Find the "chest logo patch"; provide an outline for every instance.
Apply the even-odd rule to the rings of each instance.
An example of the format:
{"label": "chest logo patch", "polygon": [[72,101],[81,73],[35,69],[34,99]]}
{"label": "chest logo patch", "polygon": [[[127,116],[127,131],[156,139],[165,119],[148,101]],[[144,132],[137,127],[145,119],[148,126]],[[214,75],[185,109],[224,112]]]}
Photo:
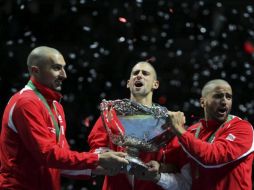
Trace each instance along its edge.
{"label": "chest logo patch", "polygon": [[232,134],[231,133],[225,138],[230,141],[234,141],[236,137]]}

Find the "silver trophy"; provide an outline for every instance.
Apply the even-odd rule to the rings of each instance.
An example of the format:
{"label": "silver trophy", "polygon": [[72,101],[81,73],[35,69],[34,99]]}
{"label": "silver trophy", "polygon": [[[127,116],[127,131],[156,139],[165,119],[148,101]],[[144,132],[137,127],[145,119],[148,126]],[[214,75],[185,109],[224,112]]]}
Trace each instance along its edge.
{"label": "silver trophy", "polygon": [[126,158],[130,162],[129,168],[134,167],[140,167],[144,169],[148,167],[138,158],[140,152],[153,152],[159,150],[159,148],[167,143],[174,135],[171,127],[167,108],[157,105],[152,106],[151,108],[130,100],[128,99],[120,99],[118,100],[103,100],[100,105],[101,114],[102,120],[109,137],[110,141],[115,145],[125,147],[128,154]]}

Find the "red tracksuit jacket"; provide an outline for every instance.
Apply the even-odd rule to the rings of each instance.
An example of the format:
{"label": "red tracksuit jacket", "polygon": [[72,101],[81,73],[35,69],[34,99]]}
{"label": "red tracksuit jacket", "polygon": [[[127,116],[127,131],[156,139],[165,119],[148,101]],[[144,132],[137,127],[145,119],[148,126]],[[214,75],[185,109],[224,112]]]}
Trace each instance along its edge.
{"label": "red tracksuit jacket", "polygon": [[[190,127],[186,133],[179,137],[179,141],[185,151],[190,158],[192,178],[192,190],[252,190],[252,168],[254,144],[253,128],[250,123],[246,121],[234,116],[233,119],[221,126],[217,123],[213,121],[209,121],[207,126],[204,120]],[[210,141],[212,142],[207,142],[213,133],[216,135]],[[200,128],[200,133],[196,132],[198,128]]]}
{"label": "red tracksuit jacket", "polygon": [[[83,169],[96,167],[98,163],[98,155],[91,153],[80,153],[69,150],[69,146],[66,140],[65,135],[66,123],[63,108],[59,102],[61,95],[41,85],[32,78],[33,83],[45,98],[53,113],[56,120],[59,124],[60,130],[59,140],[57,142],[56,131],[51,118],[47,109],[41,100],[37,96],[31,88],[27,86],[12,97],[5,109],[2,122],[2,126],[0,148],[0,158],[1,162],[0,175],[0,189],[17,190],[60,190],[60,169],[78,170],[89,171]],[[56,113],[53,107],[55,103]]]}

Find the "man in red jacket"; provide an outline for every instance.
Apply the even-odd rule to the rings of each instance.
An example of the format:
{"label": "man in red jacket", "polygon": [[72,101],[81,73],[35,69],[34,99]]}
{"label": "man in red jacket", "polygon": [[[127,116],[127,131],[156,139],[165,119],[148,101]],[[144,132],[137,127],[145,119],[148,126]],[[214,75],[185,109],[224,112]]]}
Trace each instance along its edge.
{"label": "man in red jacket", "polygon": [[[254,144],[253,128],[249,122],[238,117],[229,114],[232,106],[232,90],[230,85],[226,81],[219,79],[215,79],[206,83],[202,90],[202,96],[200,100],[201,106],[204,110],[204,119],[188,128],[187,132],[183,126],[185,119],[183,113],[179,112],[170,114],[175,131],[179,142],[183,150],[189,159],[190,167],[190,172],[192,179],[191,190],[198,190],[252,190],[252,168]],[[188,189],[188,186],[184,186],[176,181],[179,176],[161,174],[161,178],[158,183],[164,187],[164,189],[172,189],[172,184],[175,184],[174,187],[179,190]],[[160,168],[150,163],[151,169]],[[184,179],[191,179],[190,177],[186,177],[180,176]],[[183,156],[179,156],[179,160],[184,159]],[[185,169],[185,174],[188,173]]]}
{"label": "man in red jacket", "polygon": [[31,77],[27,85],[20,91],[13,95],[5,109],[2,121],[2,126],[0,148],[0,158],[1,162],[0,173],[0,189],[19,190],[60,190],[60,174],[62,171],[64,175],[85,176],[89,177],[92,172],[103,174],[113,175],[120,170],[122,165],[128,164],[128,160],[124,159],[125,154],[118,152],[108,152],[100,154],[71,151],[65,137],[66,124],[64,111],[59,101],[62,96],[59,92],[61,89],[62,83],[67,77],[64,68],[66,64],[62,55],[58,50],[48,47],[43,46],[34,49],[28,57],[27,62],[28,69]]}
{"label": "man in red jacket", "polygon": [[[146,62],[138,62],[132,69],[129,80],[127,82],[127,87],[130,91],[130,100],[141,104],[150,108],[156,105],[152,101],[153,92],[159,87],[159,82],[157,78],[156,72],[154,68],[150,63]],[[121,173],[115,176],[105,176],[105,178],[103,186],[103,190],[135,190],[161,190],[162,188],[155,183],[148,181],[139,180],[135,178],[131,175],[125,173]],[[123,151],[123,148],[115,145],[111,142],[110,142],[108,134],[104,126],[101,116],[97,121],[92,130],[89,136],[88,141],[90,145],[92,152],[107,150],[109,149],[117,151]],[[147,153],[143,152],[139,155],[143,162],[147,162],[151,160],[163,161],[164,157],[164,154],[166,150],[163,148],[158,151],[159,152]]]}

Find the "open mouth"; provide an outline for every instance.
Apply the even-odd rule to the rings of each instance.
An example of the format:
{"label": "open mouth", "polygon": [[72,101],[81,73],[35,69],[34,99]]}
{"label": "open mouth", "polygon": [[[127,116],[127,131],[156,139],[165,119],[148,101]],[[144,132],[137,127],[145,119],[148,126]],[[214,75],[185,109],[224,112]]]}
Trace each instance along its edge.
{"label": "open mouth", "polygon": [[134,83],[135,87],[142,87],[143,85],[144,84],[140,81],[137,81]]}
{"label": "open mouth", "polygon": [[219,108],[218,111],[219,114],[222,115],[226,114],[227,112],[227,108]]}

